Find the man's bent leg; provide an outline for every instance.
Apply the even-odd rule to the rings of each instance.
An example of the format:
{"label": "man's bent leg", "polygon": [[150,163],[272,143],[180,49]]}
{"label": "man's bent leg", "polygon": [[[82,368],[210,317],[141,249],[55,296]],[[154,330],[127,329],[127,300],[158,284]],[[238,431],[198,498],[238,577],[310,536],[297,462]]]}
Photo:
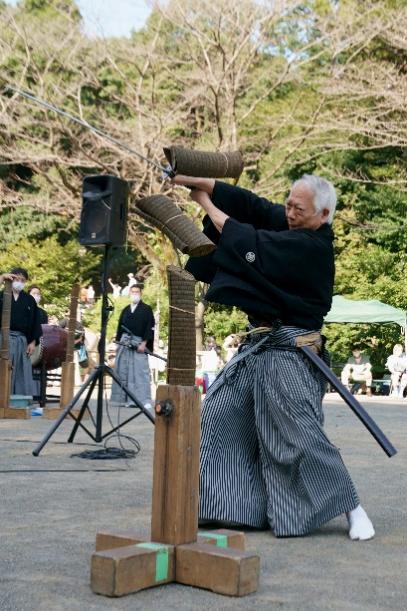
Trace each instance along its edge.
{"label": "man's bent leg", "polygon": [[232,359],[210,388],[203,404],[200,465],[200,506],[199,515],[201,520],[225,521],[260,528],[267,527],[266,502],[266,492],[262,477],[253,409],[252,380],[248,374],[244,361],[235,366]]}
{"label": "man's bent leg", "polygon": [[359,504],[357,493],[337,448],[330,443],[323,430],[322,402],[321,389],[311,364],[296,352],[271,349],[253,358],[250,364],[256,374],[255,399],[255,411],[264,476],[268,494],[268,516],[271,528],[277,536],[290,536],[303,535],[319,527],[336,516],[354,510]]}

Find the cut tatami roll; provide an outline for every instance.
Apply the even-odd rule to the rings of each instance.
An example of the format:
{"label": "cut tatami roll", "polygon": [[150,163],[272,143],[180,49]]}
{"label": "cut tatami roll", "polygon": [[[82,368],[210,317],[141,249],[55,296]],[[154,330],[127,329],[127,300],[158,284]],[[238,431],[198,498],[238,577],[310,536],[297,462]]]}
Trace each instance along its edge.
{"label": "cut tatami roll", "polygon": [[164,195],[153,195],[137,201],[137,213],[152,225],[162,231],[180,251],[194,257],[203,256],[212,252],[216,247],[211,240],[205,236],[171,199]]}
{"label": "cut tatami roll", "polygon": [[196,354],[195,319],[195,279],[189,272],[175,266],[168,266],[167,271],[169,294],[169,338],[167,372],[167,384],[194,386],[195,382]]}
{"label": "cut tatami roll", "polygon": [[211,152],[199,151],[188,149],[178,146],[171,146],[163,149],[166,157],[174,173],[190,176],[217,178],[239,178],[243,170],[244,165],[242,156],[239,151],[225,152]]}

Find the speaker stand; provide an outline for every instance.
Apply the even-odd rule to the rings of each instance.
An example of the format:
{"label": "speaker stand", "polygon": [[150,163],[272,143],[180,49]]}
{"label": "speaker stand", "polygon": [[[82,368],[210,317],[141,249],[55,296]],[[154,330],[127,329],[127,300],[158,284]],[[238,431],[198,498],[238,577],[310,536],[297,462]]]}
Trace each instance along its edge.
{"label": "speaker stand", "polygon": [[[32,453],[37,456],[61,424],[67,415],[76,421],[67,442],[72,444],[79,426],[94,442],[99,442],[132,420],[143,414],[154,424],[155,418],[150,412],[121,381],[113,370],[105,364],[106,342],[107,323],[112,308],[109,304],[107,294],[107,284],[109,264],[110,245],[105,244],[103,263],[102,282],[101,334],[98,347],[99,357],[99,365],[81,386],[77,393],[64,409],[59,417]],[[103,414],[103,404],[104,382],[105,375],[109,375],[124,391],[138,408],[136,413],[106,433],[102,434]],[[96,384],[98,389],[97,397],[96,420],[89,408],[89,402]],[[87,409],[92,422],[95,427],[95,434],[82,424],[82,418]],[[72,414],[72,410],[86,390],[86,396],[77,417]]]}

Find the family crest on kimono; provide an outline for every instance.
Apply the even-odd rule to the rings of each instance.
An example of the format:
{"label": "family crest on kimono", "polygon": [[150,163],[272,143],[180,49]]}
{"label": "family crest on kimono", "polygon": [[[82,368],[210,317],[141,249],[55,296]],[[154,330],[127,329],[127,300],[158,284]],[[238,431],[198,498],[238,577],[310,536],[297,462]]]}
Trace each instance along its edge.
{"label": "family crest on kimono", "polygon": [[272,203],[244,189],[211,179],[178,176],[172,179],[172,183],[192,187],[191,196],[205,210],[204,233],[218,246],[214,252],[204,257],[190,258],[186,267],[196,278],[211,285],[205,297],[209,301],[237,307],[248,314],[251,331],[237,353],[219,374],[209,389],[203,404],[200,467],[200,524],[215,522],[260,528],[271,528],[276,536],[297,536],[307,534],[340,514],[347,514],[350,538],[358,541],[374,537],[373,525],[361,505],[354,485],[338,450],[329,440],[324,432],[322,402],[326,384],[322,376],[296,347],[305,341],[326,358],[320,331],[325,316],[331,305],[334,276],[333,232],[331,227],[336,205],[336,195],[332,184],[317,176],[305,175],[293,184],[285,206]]}

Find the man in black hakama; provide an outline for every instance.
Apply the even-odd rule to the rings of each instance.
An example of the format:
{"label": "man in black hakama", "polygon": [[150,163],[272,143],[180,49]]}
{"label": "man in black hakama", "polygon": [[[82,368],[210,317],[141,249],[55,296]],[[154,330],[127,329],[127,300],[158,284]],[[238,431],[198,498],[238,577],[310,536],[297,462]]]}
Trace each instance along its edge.
{"label": "man in black hakama", "polygon": [[200,521],[216,521],[260,528],[270,527],[276,536],[297,536],[306,534],[342,513],[347,514],[351,539],[371,539],[374,535],[373,526],[360,504],[354,485],[337,449],[327,438],[323,429],[322,400],[326,385],[321,375],[298,349],[301,344],[309,345],[325,356],[319,331],[331,304],[334,277],[333,234],[331,227],[337,198],[332,185],[323,179],[306,175],[293,185],[285,207],[274,204],[243,189],[212,180],[178,176],[172,182],[192,187],[191,197],[205,209],[204,231],[217,245],[216,251],[205,257],[190,259],[186,268],[198,279],[211,284],[205,299],[223,304],[237,306],[248,314],[252,330],[243,345],[214,381],[203,403],[200,469]]}
{"label": "man in black hakama", "polygon": [[[35,299],[23,290],[28,279],[28,272],[22,268],[13,268],[9,274],[0,275],[0,284],[5,279],[12,280],[11,316],[10,321],[10,356],[12,364],[11,394],[32,396],[33,390],[32,370],[30,358],[42,334],[39,312]],[[2,313],[3,295],[0,292],[0,318]]]}
{"label": "man in black hakama", "polygon": [[[115,370],[121,381],[136,397],[146,408],[151,409],[152,405],[150,379],[150,373],[148,356],[145,352],[146,348],[151,351],[153,350],[155,320],[151,307],[141,300],[141,289],[139,285],[132,285],[129,290],[130,304],[124,308],[120,316],[116,336],[116,340],[119,344],[115,362]],[[125,393],[117,383],[113,381],[111,400],[120,403],[124,403],[128,400]],[[131,331],[130,335],[124,327]]]}

